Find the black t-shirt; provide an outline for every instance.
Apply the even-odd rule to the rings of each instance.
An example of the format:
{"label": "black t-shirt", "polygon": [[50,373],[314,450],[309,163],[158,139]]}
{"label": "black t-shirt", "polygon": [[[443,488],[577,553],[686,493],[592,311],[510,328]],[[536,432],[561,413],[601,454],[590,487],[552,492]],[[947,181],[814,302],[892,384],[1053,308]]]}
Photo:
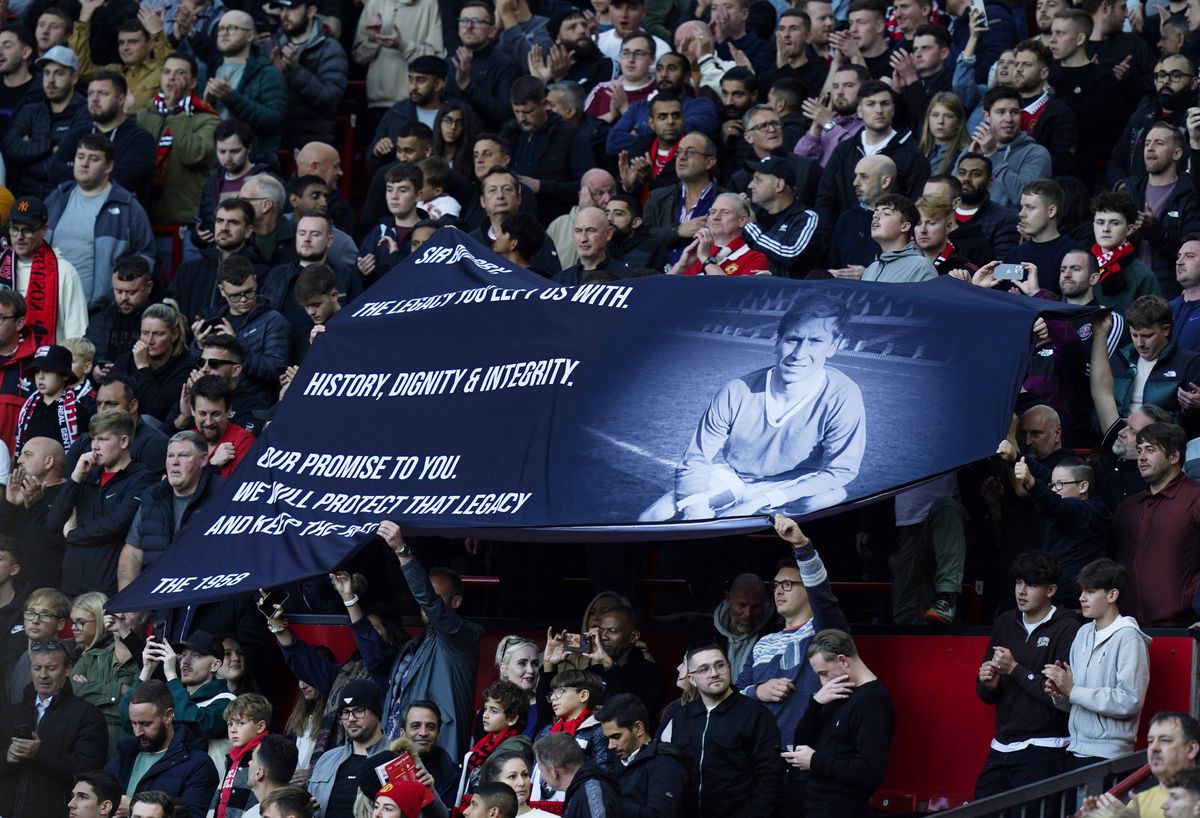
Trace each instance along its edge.
{"label": "black t-shirt", "polygon": [[61,398],[48,405],[41,399],[35,400],[28,417],[28,422],[22,438],[25,442],[35,437],[47,437],[61,442],[61,431],[58,414]]}
{"label": "black t-shirt", "polygon": [[365,768],[367,757],[363,755],[351,755],[339,768],[333,784],[329,800],[324,813],[327,818],[353,818],[353,808],[358,790],[358,777],[362,774],[371,774],[371,770]]}
{"label": "black t-shirt", "polygon": [[0,81],[0,136],[6,130],[15,111],[20,104],[29,94],[34,87],[34,79],[32,78],[20,86],[10,87]]}
{"label": "black t-shirt", "polygon": [[873,79],[881,79],[892,76],[893,70],[891,63],[891,58],[893,49],[890,43],[888,47],[883,53],[876,57],[864,57],[867,69]]}

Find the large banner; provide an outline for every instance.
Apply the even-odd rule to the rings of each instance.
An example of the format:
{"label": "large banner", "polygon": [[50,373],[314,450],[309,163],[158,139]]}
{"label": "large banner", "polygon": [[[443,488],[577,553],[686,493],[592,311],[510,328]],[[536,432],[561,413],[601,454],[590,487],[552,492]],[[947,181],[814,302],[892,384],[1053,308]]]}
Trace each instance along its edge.
{"label": "large banner", "polygon": [[382,520],[397,520],[406,532],[532,540],[623,540],[695,537],[762,529],[773,510],[803,517],[886,493],[989,455],[1005,432],[1030,354],[1030,328],[1039,312],[1059,304],[983,290],[951,279],[904,285],[778,279],[658,276],[607,284],[562,287],[517,267],[453,229],[445,229],[334,318],[313,346],[267,431],[215,499],[193,517],[171,550],[115,600],[116,609],[143,609],[209,601],[324,573],[352,554]]}

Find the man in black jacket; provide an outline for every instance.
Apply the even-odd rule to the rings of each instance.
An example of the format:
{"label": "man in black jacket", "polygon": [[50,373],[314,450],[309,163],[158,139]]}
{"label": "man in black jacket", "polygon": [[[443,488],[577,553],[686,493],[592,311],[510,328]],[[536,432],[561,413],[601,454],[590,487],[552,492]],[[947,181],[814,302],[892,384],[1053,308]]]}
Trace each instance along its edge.
{"label": "man in black jacket", "polygon": [[854,170],[859,160],[869,152],[886,155],[895,162],[897,169],[896,191],[913,199],[918,198],[930,173],[929,162],[919,148],[917,135],[909,131],[901,133],[892,128],[896,111],[895,94],[889,86],[879,81],[871,81],[863,85],[859,92],[858,113],[865,125],[858,135],[842,142],[833,152],[822,174],[814,209],[819,213],[823,226],[831,227],[840,213],[858,203],[854,188]]}
{"label": "man in black jacket", "polygon": [[[107,375],[100,383],[96,395],[97,411],[119,409],[129,413],[134,420],[135,428],[129,450],[131,459],[145,467],[150,472],[156,475],[163,473],[167,447],[167,435],[140,415],[136,388],[130,375]],[[64,472],[72,472],[83,454],[92,450],[92,440],[90,434],[85,433],[79,437],[67,452]]]}
{"label": "man in black jacket", "polygon": [[997,794],[1053,776],[1065,769],[1068,734],[1068,712],[1056,708],[1044,689],[1040,667],[1069,659],[1070,647],[1082,622],[1078,616],[1054,606],[1054,597],[1059,586],[1060,564],[1056,558],[1042,551],[1027,551],[1017,556],[1009,570],[1015,584],[1016,609],[999,614],[993,626],[991,638],[978,673],[976,693],[984,703],[996,706],[996,731],[991,750],[976,782],[975,799]]}
{"label": "man in black jacket", "polygon": [[992,164],[990,158],[970,151],[960,157],[956,174],[961,187],[961,200],[955,211],[955,219],[958,225],[951,235],[951,239],[959,253],[978,266],[1002,257],[1018,243],[1018,213],[991,201],[989,191],[992,181]]}
{"label": "man in black jacket", "polygon": [[619,694],[606,700],[601,716],[601,726],[608,740],[609,751],[619,759],[621,766],[619,773],[621,799],[627,818],[679,818],[683,813],[683,798],[688,782],[688,761],[671,745],[651,740],[647,707],[632,694]]}
{"label": "man in black jacket", "polygon": [[1054,175],[1070,175],[1075,173],[1076,166],[1075,153],[1080,137],[1078,121],[1072,108],[1054,93],[1048,82],[1052,56],[1047,46],[1037,37],[1025,40],[1017,46],[1014,73],[1014,84],[1021,97],[1020,104],[1027,117],[1023,117],[1022,128],[1050,153]]}
{"label": "man in black jacket", "polygon": [[75,774],[99,768],[104,760],[108,743],[107,726],[103,714],[93,704],[73,696],[69,678],[71,664],[66,646],[56,641],[39,641],[29,646],[32,686],[26,690],[23,700],[6,711],[0,733],[0,746],[5,747],[5,763],[0,768],[0,810],[6,815],[28,818],[61,818],[63,805],[69,799]]}
{"label": "man in black jacket", "polygon": [[757,218],[743,227],[743,234],[748,244],[769,258],[773,274],[797,278],[802,277],[808,270],[818,266],[825,249],[825,235],[819,230],[819,217],[794,195],[792,184],[795,177],[794,157],[779,157],[768,155],[747,166],[753,173],[748,187]]}
{"label": "man in black jacket", "polygon": [[517,64],[495,47],[499,34],[492,5],[484,0],[467,0],[458,13],[458,34],[462,44],[448,60],[452,73],[447,88],[447,95],[465,100],[481,117],[484,130],[498,130],[511,116],[511,110],[507,104],[512,84],[523,72]]}
{"label": "man in black jacket", "polygon": [[91,375],[93,383],[99,383],[108,372],[113,362],[122,354],[130,351],[140,338],[141,315],[147,305],[161,301],[156,292],[157,288],[149,261],[142,256],[131,253],[119,258],[113,266],[112,279],[113,300],[90,317],[86,336],[96,347],[95,362]]}
{"label": "man in black jacket", "polygon": [[[24,552],[21,568],[22,578],[29,588],[58,588],[61,584],[65,544],[61,528],[55,529],[45,523],[53,504],[66,487],[63,478],[64,452],[60,441],[46,437],[36,437],[26,441],[0,500],[0,530],[13,537],[22,545]],[[8,664],[0,662],[0,668]]]}
{"label": "man in black jacket", "polygon": [[[657,715],[663,704],[663,681],[657,665],[649,660],[637,645],[640,635],[636,612],[631,606],[619,605],[604,613],[594,634],[597,638],[593,641],[596,661],[589,669],[604,681],[606,698],[620,694],[633,694],[652,713]],[[642,722],[651,729],[655,726],[649,719]]]}
{"label": "man in black jacket", "polygon": [[591,158],[574,140],[575,128],[545,107],[546,88],[540,79],[522,76],[512,86],[510,99],[513,117],[504,127],[500,135],[512,146],[512,171],[518,175],[518,180],[532,190],[537,198],[539,219],[546,224],[569,210],[577,202],[579,179],[591,166]]}
{"label": "man in black jacket", "polygon": [[775,815],[782,791],[784,768],[779,756],[780,736],[774,715],[761,703],[748,698],[733,688],[730,667],[723,650],[714,645],[690,649],[684,659],[689,678],[699,693],[699,698],[682,707],[673,721],[671,744],[692,759],[691,783],[687,792],[685,814],[699,818],[728,818],[732,816],[763,818]]}
{"label": "man in black jacket", "polygon": [[92,450],[82,455],[47,517],[48,527],[61,529],[74,513],[78,524],[68,533],[62,588],[70,597],[98,589],[112,596],[117,588],[117,564],[120,551],[145,489],[156,480],[156,475],[131,460],[129,449],[134,433],[134,420],[126,411],[115,409],[98,413],[88,426],[93,440]]}
{"label": "man in black jacket", "polygon": [[1146,97],[1130,116],[1117,142],[1113,147],[1106,172],[1108,184],[1118,190],[1122,178],[1137,176],[1144,172],[1144,141],[1150,127],[1162,120],[1181,130],[1185,129],[1188,109],[1196,105],[1198,84],[1195,67],[1190,59],[1182,55],[1173,55],[1161,59],[1154,68],[1154,94]]}
{"label": "man in black jacket", "polygon": [[556,790],[565,791],[565,805],[562,818],[625,818],[617,784],[610,774],[591,761],[584,759],[583,751],[573,736],[564,731],[546,735],[535,743],[534,750],[538,766],[544,781]]}
{"label": "man in black jacket", "polygon": [[180,311],[189,324],[223,304],[217,284],[217,271],[222,261],[234,254],[243,255],[256,265],[256,275],[265,275],[269,268],[264,265],[252,240],[256,213],[250,202],[240,198],[230,198],[221,202],[216,209],[214,227],[213,246],[204,248],[200,257],[181,264],[169,287],[169,293],[178,302]]}

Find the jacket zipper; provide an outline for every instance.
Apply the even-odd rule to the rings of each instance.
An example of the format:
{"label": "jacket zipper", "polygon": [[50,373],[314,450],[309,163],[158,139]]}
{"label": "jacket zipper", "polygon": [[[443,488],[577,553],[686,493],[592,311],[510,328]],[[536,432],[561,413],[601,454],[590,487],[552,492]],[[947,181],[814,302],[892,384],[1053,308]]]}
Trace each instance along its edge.
{"label": "jacket zipper", "polygon": [[704,730],[702,731],[701,744],[701,750],[699,762],[698,802],[698,811],[703,814],[702,806],[703,796],[703,769],[705,756],[707,731],[712,711],[708,710],[706,713]]}

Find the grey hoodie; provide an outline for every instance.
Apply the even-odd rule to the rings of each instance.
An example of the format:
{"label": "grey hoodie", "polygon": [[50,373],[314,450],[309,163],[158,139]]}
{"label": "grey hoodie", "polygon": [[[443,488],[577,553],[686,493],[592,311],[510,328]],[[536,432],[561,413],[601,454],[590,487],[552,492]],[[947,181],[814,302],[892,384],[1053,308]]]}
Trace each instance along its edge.
{"label": "grey hoodie", "polygon": [[1034,180],[1051,177],[1051,159],[1048,150],[1024,132],[1020,132],[1009,144],[1000,146],[992,158],[992,181],[989,191],[989,198],[994,204],[1015,209],[1019,207],[1021,192],[1025,185]]}
{"label": "grey hoodie", "polygon": [[775,617],[775,607],[769,599],[765,601],[758,619],[749,633],[736,635],[729,627],[730,615],[729,603],[727,598],[721,602],[713,612],[713,628],[727,640],[727,659],[733,671],[735,679],[743,667],[753,648],[761,636],[763,628]]}
{"label": "grey hoodie", "polygon": [[1062,709],[1069,709],[1070,752],[1080,756],[1112,758],[1133,750],[1149,680],[1148,646],[1152,639],[1141,631],[1136,620],[1130,616],[1120,616],[1110,626],[1098,632],[1093,621],[1079,628],[1069,653],[1074,685],[1067,699],[1055,698],[1054,703]]}
{"label": "grey hoodie", "polygon": [[923,254],[911,240],[901,251],[882,251],[873,263],[863,271],[862,281],[878,281],[888,283],[911,283],[936,278],[938,274],[932,263]]}

